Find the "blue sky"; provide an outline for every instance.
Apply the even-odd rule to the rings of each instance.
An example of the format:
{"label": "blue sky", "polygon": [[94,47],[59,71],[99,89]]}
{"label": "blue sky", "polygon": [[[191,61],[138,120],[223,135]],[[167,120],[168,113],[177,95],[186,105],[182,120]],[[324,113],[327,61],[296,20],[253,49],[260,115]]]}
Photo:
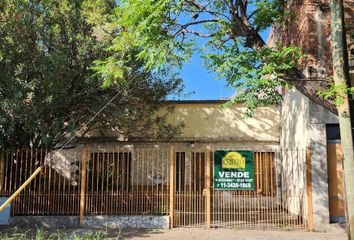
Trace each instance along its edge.
{"label": "blue sky", "polygon": [[[190,63],[186,63],[182,69],[181,76],[184,82],[185,86],[185,91],[186,95],[180,98],[183,100],[212,100],[229,97],[233,94],[235,90],[230,88],[226,86],[227,84],[225,80],[217,80],[215,73],[209,73],[207,69],[203,65],[202,60],[196,53],[192,58]],[[267,40],[270,30],[269,29],[261,33],[262,39]],[[194,93],[195,94],[188,94],[188,93]]]}

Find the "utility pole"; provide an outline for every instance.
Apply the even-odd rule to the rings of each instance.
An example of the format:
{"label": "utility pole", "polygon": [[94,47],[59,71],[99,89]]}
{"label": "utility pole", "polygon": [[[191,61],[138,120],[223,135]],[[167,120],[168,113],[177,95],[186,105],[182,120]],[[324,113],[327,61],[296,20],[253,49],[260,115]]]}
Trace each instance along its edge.
{"label": "utility pole", "polygon": [[[344,177],[345,188],[347,221],[348,239],[354,240],[354,159],[353,138],[349,100],[348,94],[345,92],[342,97],[344,101],[341,105],[337,105],[340,129],[341,141],[343,151]],[[332,46],[333,75],[335,87],[339,89],[350,86],[348,76],[346,73],[345,60],[346,49],[345,42],[343,4],[343,0],[330,0],[330,5],[332,17],[331,24]]]}

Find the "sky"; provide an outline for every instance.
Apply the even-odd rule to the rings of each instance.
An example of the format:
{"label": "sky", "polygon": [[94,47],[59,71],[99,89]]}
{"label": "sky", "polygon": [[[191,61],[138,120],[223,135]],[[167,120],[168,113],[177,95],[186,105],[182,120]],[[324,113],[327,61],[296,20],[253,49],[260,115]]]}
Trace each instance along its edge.
{"label": "sky", "polygon": [[[214,100],[223,98],[227,98],[234,94],[235,90],[228,87],[225,80],[217,80],[215,73],[209,73],[207,69],[203,65],[202,60],[196,53],[191,59],[190,63],[185,63],[182,70],[181,75],[184,82],[185,88],[185,95],[180,98],[180,100]],[[267,30],[261,33],[262,38],[266,41],[270,32],[270,29]]]}

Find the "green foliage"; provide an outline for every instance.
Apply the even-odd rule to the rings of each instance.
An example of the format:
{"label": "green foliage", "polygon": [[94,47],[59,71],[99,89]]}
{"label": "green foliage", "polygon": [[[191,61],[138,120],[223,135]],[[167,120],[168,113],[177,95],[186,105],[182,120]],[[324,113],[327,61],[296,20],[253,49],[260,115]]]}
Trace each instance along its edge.
{"label": "green foliage", "polygon": [[326,90],[318,91],[318,96],[325,98],[323,99],[328,99],[332,101],[338,106],[343,104],[345,99],[347,95],[351,95],[354,94],[354,87],[348,87],[347,84],[338,84],[330,83],[329,86],[328,90]]}
{"label": "green foliage", "polygon": [[138,60],[143,60],[146,68],[149,69],[155,68],[160,69],[164,64],[179,65],[183,61],[189,58],[191,54],[191,43],[186,43],[182,44],[176,41],[171,33],[172,29],[165,29],[164,26],[173,26],[175,20],[170,16],[175,14],[175,8],[171,6],[169,1],[165,0],[156,1],[152,0],[143,1],[139,0],[133,0],[131,1],[122,1],[119,7],[115,8],[115,13],[112,18],[116,25],[116,36],[114,41],[108,50],[115,52],[117,56],[113,58],[107,58],[103,65],[106,65],[108,69],[102,70],[104,74],[108,75],[110,80],[109,73],[118,72],[119,75],[114,77],[118,77],[128,69],[123,68],[128,64],[121,59],[131,60],[127,56],[134,50],[134,57]]}
{"label": "green foliage", "polygon": [[[159,110],[168,94],[181,92],[180,80],[173,74],[142,70],[144,66],[142,61],[136,61],[126,52],[124,58],[113,50],[118,41],[112,37],[117,30],[114,11],[115,0],[48,0],[44,1],[28,0],[5,0],[0,2],[0,73],[0,147],[24,147],[29,145],[37,147],[51,147],[57,143],[65,141],[75,130],[85,122],[117,93],[123,89],[132,76],[138,76],[105,111],[90,125],[89,129],[97,128],[101,131],[112,130],[124,135],[136,131],[141,131],[141,127],[147,119],[154,128],[160,120],[155,120],[155,112]],[[175,135],[179,132],[179,127],[174,128],[166,123]],[[119,70],[119,63],[124,60],[124,72]],[[111,58],[115,60],[113,65],[108,64]],[[104,83],[111,88],[101,88]],[[103,64],[93,65],[96,60]]]}
{"label": "green foliage", "polygon": [[117,17],[113,20],[118,24],[113,46],[109,49],[115,52],[120,57],[108,58],[103,62],[98,62],[99,70],[108,79],[114,79],[119,78],[130,69],[123,68],[127,65],[124,57],[126,53],[133,53],[133,58],[144,62],[147,69],[178,71],[182,64],[190,58],[192,53],[199,52],[204,59],[207,67],[210,71],[216,72],[219,78],[227,80],[230,86],[235,88],[238,94],[229,104],[244,100],[248,108],[247,115],[251,115],[256,107],[277,103],[283,98],[278,92],[279,87],[285,87],[289,86],[282,78],[285,73],[295,68],[301,55],[300,50],[294,46],[286,47],[279,45],[273,48],[266,47],[264,42],[259,35],[259,31],[266,29],[275,23],[282,24],[291,18],[291,13],[284,8],[283,1],[279,0],[225,1],[221,0],[206,1],[158,0],[121,0],[115,12]]}
{"label": "green foliage", "polygon": [[236,89],[237,95],[224,105],[225,107],[238,102],[244,102],[247,107],[245,115],[250,118],[257,107],[266,106],[280,102],[283,96],[279,90],[290,87],[288,83],[283,79],[284,73],[298,66],[298,61],[301,56],[299,48],[293,46],[285,47],[279,45],[275,48],[270,48],[266,47],[255,50],[241,50],[236,46],[226,46],[223,53],[211,53],[205,56],[209,69],[217,73],[219,77],[227,79],[230,86]]}
{"label": "green foliage", "polygon": [[[353,95],[354,93],[354,87],[351,87],[346,84],[338,84],[330,83],[329,82],[327,90],[322,90],[317,92],[317,95],[323,98],[324,99],[329,100],[335,104],[335,105],[339,106],[343,104],[345,99],[347,95]],[[351,36],[351,39],[349,39],[349,44],[348,44],[350,52],[349,60],[354,58],[354,32]]]}
{"label": "green foliage", "polygon": [[287,22],[291,19],[292,15],[291,12],[285,9],[284,6],[283,0],[275,0],[271,1],[266,0],[262,1],[254,1],[254,6],[255,4],[257,14],[255,14],[253,18],[252,18],[254,26],[256,26],[256,31],[260,31],[264,30],[274,23],[283,24]]}
{"label": "green foliage", "polygon": [[[70,238],[70,239],[75,240],[97,240],[106,239],[107,233],[108,232],[102,231],[98,231],[94,232],[85,232],[84,234],[80,235],[79,235],[75,233]],[[116,239],[118,239],[117,237]]]}
{"label": "green foliage", "polygon": [[117,233],[112,236],[109,236],[107,229],[103,230],[86,231],[79,231],[83,233],[78,233],[74,230],[71,231],[63,229],[58,229],[54,233],[52,229],[47,231],[41,228],[31,229],[23,229],[16,227],[10,229],[5,233],[0,233],[0,240],[10,240],[14,239],[19,240],[28,240],[32,239],[37,240],[54,240],[58,239],[67,240],[88,240],[115,239],[120,239],[121,230],[119,229]]}

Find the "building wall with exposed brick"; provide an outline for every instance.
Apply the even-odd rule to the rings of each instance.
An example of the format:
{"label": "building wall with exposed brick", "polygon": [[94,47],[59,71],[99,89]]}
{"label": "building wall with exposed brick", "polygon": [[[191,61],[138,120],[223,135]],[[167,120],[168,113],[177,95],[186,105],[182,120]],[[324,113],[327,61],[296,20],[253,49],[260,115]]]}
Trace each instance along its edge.
{"label": "building wall with exposed brick", "polygon": [[[309,77],[325,77],[331,75],[333,71],[331,61],[331,31],[330,27],[331,21],[331,13],[328,0],[290,0],[287,4],[293,15],[293,18],[286,24],[282,26],[274,26],[269,41],[271,43],[279,42],[285,45],[293,45],[301,47],[303,51],[307,56],[302,62],[304,73]],[[344,0],[345,16],[345,24],[347,36],[348,47],[354,49],[351,36],[354,32],[354,0]]]}

